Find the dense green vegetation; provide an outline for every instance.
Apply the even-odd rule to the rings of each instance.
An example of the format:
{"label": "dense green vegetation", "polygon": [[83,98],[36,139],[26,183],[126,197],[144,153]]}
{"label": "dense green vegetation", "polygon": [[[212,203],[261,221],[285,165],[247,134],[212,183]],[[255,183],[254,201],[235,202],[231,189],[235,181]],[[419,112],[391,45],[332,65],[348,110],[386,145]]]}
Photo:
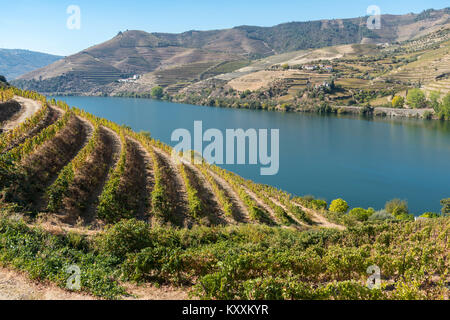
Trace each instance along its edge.
{"label": "dense green vegetation", "polygon": [[[203,163],[194,166],[186,163],[170,164],[171,148],[145,133],[135,133],[128,128],[94,116],[76,108],[69,108],[64,102],[48,101],[37,94],[15,90],[15,94],[33,98],[42,102],[42,110],[58,108],[64,112],[57,121],[8,151],[0,150],[0,263],[4,266],[27,272],[33,279],[53,282],[64,288],[67,280],[66,267],[76,264],[81,268],[81,290],[102,298],[119,299],[128,294],[122,282],[165,284],[184,288],[194,297],[205,299],[448,299],[449,295],[449,230],[450,199],[442,199],[442,214],[428,212],[422,214],[423,220],[415,221],[405,201],[395,199],[387,203],[384,210],[350,208],[344,199],[336,199],[328,205],[326,201],[307,196],[296,197],[270,186],[257,184],[218,167]],[[62,199],[74,193],[77,177],[93,172],[87,164],[95,160],[104,142],[101,136],[109,131],[112,139],[117,135],[117,160],[110,165],[103,163],[105,172],[109,169],[97,200],[89,204],[97,212],[95,216],[76,215],[82,222],[65,220],[67,230],[50,231],[45,223],[47,218],[65,217],[71,209]],[[71,146],[66,152],[76,151],[74,156],[59,154],[66,161],[54,163],[52,157],[64,142],[64,133],[84,136],[79,130],[68,130],[77,118],[88,120],[94,130],[82,147]],[[135,176],[132,170],[141,156],[138,145],[149,155],[151,171],[150,176]],[[26,170],[29,160],[47,174],[38,188],[28,189],[30,171]],[[369,289],[367,268],[375,265],[381,269],[382,282],[380,288]],[[200,192],[205,185],[209,187],[221,212],[209,212],[211,205],[206,203]],[[19,126],[11,135],[18,135],[27,131],[36,119]],[[222,213],[229,220],[217,223],[204,218]],[[31,199],[38,204],[37,197],[45,204],[31,209],[23,199]],[[142,199],[132,187],[137,184],[147,194]],[[237,205],[238,201],[245,210],[241,212]],[[178,174],[181,185],[174,183]],[[137,207],[148,197],[148,203]],[[139,214],[141,207],[146,211],[144,215]],[[46,187],[44,181],[52,182]],[[24,196],[16,200],[15,195]]]}
{"label": "dense green vegetation", "polygon": [[[73,264],[79,265],[81,269],[82,290],[105,298],[118,298],[126,292],[118,283],[119,279],[140,282],[152,282],[192,287],[191,294],[204,299],[442,299],[448,296],[448,270],[449,220],[444,218],[419,223],[409,222],[390,222],[362,225],[343,231],[332,230],[298,231],[252,225],[235,227],[196,227],[191,230],[162,227],[152,228],[145,223],[135,220],[123,220],[93,238],[70,233],[58,236],[52,235],[43,230],[31,228],[19,220],[3,216],[0,220],[0,257],[2,264],[26,271],[35,279],[53,281],[63,287],[65,283],[64,267]],[[365,284],[369,276],[366,271],[371,264],[381,267],[382,279],[381,289],[368,289]]]}

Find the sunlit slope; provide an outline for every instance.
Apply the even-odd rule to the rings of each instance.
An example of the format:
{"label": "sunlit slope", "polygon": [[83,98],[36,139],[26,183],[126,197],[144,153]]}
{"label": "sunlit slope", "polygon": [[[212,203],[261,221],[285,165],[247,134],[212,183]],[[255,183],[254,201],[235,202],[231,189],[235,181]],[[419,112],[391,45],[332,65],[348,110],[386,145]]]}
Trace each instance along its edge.
{"label": "sunlit slope", "polygon": [[13,130],[3,133],[0,146],[2,166],[5,170],[2,174],[1,188],[4,192],[2,203],[14,203],[22,207],[24,211],[43,212],[47,217],[71,226],[80,224],[97,228],[107,223],[114,223],[124,218],[136,218],[156,225],[170,225],[189,228],[195,225],[232,225],[248,223],[303,229],[322,227],[343,228],[327,221],[309,200],[294,197],[284,192],[268,186],[255,184],[232,173],[206,163],[199,165],[177,161],[171,155],[171,148],[152,139],[148,135],[136,133],[127,128],[76,109],[70,109],[65,103],[53,101],[46,102],[45,97],[15,89],[16,94],[39,100],[42,106],[31,118]]}

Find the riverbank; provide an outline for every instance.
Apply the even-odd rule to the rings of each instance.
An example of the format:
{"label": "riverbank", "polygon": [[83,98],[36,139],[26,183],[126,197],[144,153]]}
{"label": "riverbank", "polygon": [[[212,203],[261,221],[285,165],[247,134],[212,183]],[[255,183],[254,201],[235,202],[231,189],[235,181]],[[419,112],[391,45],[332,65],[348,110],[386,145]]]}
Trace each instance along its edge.
{"label": "riverbank", "polygon": [[167,96],[161,99],[152,98],[150,94],[109,95],[95,95],[82,93],[78,94],[44,93],[44,95],[49,96],[74,97],[113,97],[143,99],[151,99],[159,101],[164,101],[177,103],[190,104],[197,106],[215,107],[237,109],[262,110],[284,112],[307,113],[332,114],[341,114],[373,116],[383,118],[405,118],[431,120],[442,120],[437,117],[435,111],[431,108],[416,109],[396,108],[378,107],[356,106],[334,106],[326,104],[318,105],[312,105],[309,107],[297,108],[281,105],[269,105],[261,104],[251,105],[248,101],[242,100],[242,103],[238,105],[217,104],[207,103],[194,103],[189,101],[179,100],[171,96]]}

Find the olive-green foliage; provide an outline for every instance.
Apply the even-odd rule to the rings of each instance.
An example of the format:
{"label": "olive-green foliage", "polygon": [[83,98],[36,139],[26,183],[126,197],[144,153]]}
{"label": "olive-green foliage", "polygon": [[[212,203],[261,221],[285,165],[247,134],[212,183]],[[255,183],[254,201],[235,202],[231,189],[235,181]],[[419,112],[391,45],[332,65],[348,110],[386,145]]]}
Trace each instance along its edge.
{"label": "olive-green foliage", "polygon": [[163,96],[164,95],[164,91],[162,87],[158,86],[155,86],[157,87],[152,88],[151,93],[151,97],[157,99],[161,99]]}
{"label": "olive-green foliage", "polygon": [[372,208],[366,209],[368,210],[361,208],[355,208],[351,210],[350,209],[349,216],[353,217],[360,222],[367,221],[371,215],[375,213],[374,209]]}
{"label": "olive-green foliage", "polygon": [[410,90],[409,91],[407,95],[407,102],[410,107],[415,108],[422,108],[426,107],[426,98],[424,92],[419,89],[415,88]]}
{"label": "olive-green foliage", "polygon": [[404,102],[405,102],[404,98],[400,96],[395,96],[392,100],[392,107],[395,108],[402,108],[404,106]]}
{"label": "olive-green foliage", "polygon": [[116,260],[94,252],[91,248],[89,240],[85,237],[76,234],[54,235],[43,230],[29,227],[21,220],[0,217],[0,260],[3,265],[27,272],[33,280],[50,281],[64,289],[69,275],[66,271],[67,266],[76,265],[81,269],[81,290],[103,298],[112,299],[119,298],[127,292],[120,286],[114,274],[116,266]]}
{"label": "olive-green foliage", "polygon": [[368,219],[368,220],[373,221],[394,220],[395,220],[395,217],[391,214],[385,210],[381,210],[372,214]]}
{"label": "olive-green foliage", "polygon": [[335,199],[337,200],[333,200],[331,204],[329,209],[331,212],[344,214],[348,212],[349,206],[345,200],[341,199]]}
{"label": "olive-green foliage", "polygon": [[398,199],[394,199],[392,200],[387,202],[385,206],[385,210],[396,218],[402,220],[409,220],[413,219],[413,215],[409,214],[409,210],[407,201]]}
{"label": "olive-green foliage", "polygon": [[450,214],[450,198],[446,198],[448,199],[442,199],[440,203],[441,203],[442,207],[442,209],[441,211],[444,216],[449,216]]}

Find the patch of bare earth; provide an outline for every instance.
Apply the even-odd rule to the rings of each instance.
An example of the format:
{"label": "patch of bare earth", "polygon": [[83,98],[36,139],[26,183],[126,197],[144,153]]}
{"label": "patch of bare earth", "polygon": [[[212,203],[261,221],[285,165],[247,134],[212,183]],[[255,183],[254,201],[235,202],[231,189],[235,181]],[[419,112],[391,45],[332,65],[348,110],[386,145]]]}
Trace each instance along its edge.
{"label": "patch of bare earth", "polygon": [[64,290],[52,284],[35,282],[31,280],[25,275],[19,272],[0,267],[0,300],[93,300],[94,298],[88,295]]}
{"label": "patch of bare earth", "polygon": [[56,122],[60,117],[62,113],[59,109],[54,109],[56,108],[49,107],[46,114],[40,123],[39,123],[30,130],[13,141],[10,142],[8,146],[4,151],[5,152],[9,151],[21,144],[25,142],[28,138],[32,137],[40,133],[42,130]]}
{"label": "patch of bare earth", "polygon": [[276,216],[274,212],[271,207],[267,205],[254,193],[249,189],[243,185],[241,186],[244,190],[256,203],[266,214],[268,214],[266,221],[261,221],[263,222],[270,225],[277,225],[278,223]]}
{"label": "patch of bare earth", "polygon": [[24,97],[15,96],[14,99],[16,101],[22,106],[21,113],[11,121],[7,121],[9,122],[4,126],[4,130],[7,131],[11,130],[18,126],[22,123],[27,119],[34,115],[41,107],[41,103],[34,100],[23,98]]}
{"label": "patch of bare earth", "polygon": [[[31,280],[26,274],[13,270],[2,267],[0,267],[0,300],[91,300],[96,300],[100,299],[85,293],[65,290],[51,283],[45,282],[39,282]],[[140,285],[140,286],[129,283],[122,284],[130,296],[122,297],[126,300],[189,300],[188,289],[166,286],[156,287],[150,284]]]}
{"label": "patch of bare earth", "polygon": [[344,226],[333,223],[328,220],[321,214],[311,209],[307,208],[300,204],[296,202],[293,204],[297,206],[301,209],[310,215],[313,222],[317,224],[319,227],[335,229],[341,230],[345,230],[346,229]]}

